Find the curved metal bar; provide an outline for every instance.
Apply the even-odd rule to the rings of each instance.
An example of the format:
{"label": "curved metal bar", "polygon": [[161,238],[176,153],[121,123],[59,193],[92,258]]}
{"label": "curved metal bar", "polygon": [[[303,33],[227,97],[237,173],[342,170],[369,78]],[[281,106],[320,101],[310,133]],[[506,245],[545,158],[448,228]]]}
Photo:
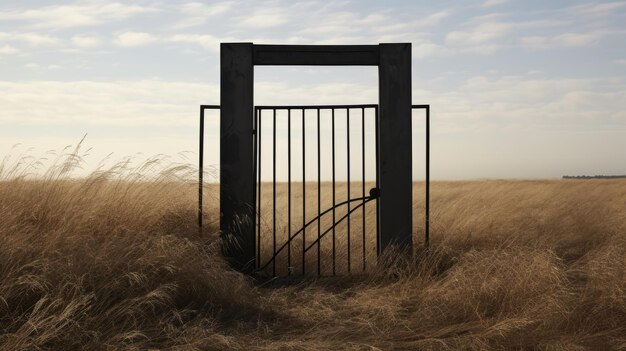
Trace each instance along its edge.
{"label": "curved metal bar", "polygon": [[[336,222],[333,225],[333,227],[339,224],[343,219],[347,218],[350,214],[358,209],[363,206],[370,201],[374,199],[374,198],[367,197],[364,201],[352,209],[346,214]],[[318,243],[326,234],[332,230],[332,226],[331,228],[327,229],[321,236],[305,249],[305,252]],[[356,200],[363,200],[363,198],[359,199]]]}
{"label": "curved metal bar", "polygon": [[331,230],[349,215],[357,209],[364,205],[368,202],[379,197],[379,193],[377,189],[370,189],[370,196],[351,199],[341,202],[330,208],[321,213],[319,216],[312,219],[308,222],[302,228],[292,235],[292,237],[285,242],[263,266],[258,269],[258,271],[264,270],[266,268],[273,262],[281,251],[286,248],[297,235],[302,233],[309,225],[317,221],[317,219],[323,216],[331,211],[335,208],[346,204],[350,202],[363,201],[349,212],[337,221],[316,240],[309,246],[305,248],[304,253],[305,253]]}

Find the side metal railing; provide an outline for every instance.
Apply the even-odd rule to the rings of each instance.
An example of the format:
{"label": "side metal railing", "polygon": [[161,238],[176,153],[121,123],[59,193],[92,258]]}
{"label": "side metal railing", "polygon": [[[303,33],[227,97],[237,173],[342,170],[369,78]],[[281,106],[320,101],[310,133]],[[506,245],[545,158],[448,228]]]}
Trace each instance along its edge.
{"label": "side metal railing", "polygon": [[203,221],[203,196],[204,174],[204,133],[205,111],[208,110],[219,110],[221,105],[200,105],[199,132],[199,164],[198,175],[199,179],[198,184],[198,226],[200,233],[202,233]]}

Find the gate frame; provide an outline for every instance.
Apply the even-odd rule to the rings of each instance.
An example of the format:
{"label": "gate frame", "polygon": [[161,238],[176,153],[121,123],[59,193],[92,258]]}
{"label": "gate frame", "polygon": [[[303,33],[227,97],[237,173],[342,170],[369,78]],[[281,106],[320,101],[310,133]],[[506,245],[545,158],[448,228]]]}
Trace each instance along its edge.
{"label": "gate frame", "polygon": [[378,253],[392,245],[406,251],[412,251],[412,166],[411,43],[387,43],[375,45],[261,45],[250,43],[221,43],[220,53],[220,231],[225,240],[224,253],[239,268],[245,271],[254,271],[256,261],[255,218],[255,207],[256,181],[254,171],[255,152],[253,143],[254,123],[254,65],[349,66],[377,66],[379,75],[379,111],[377,123],[379,144],[377,169],[378,173],[380,210],[378,221],[379,242]]}

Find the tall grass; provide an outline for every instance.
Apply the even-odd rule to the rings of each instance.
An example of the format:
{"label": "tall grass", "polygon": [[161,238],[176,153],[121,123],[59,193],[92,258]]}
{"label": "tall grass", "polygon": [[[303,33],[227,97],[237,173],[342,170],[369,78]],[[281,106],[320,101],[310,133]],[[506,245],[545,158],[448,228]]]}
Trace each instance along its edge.
{"label": "tall grass", "polygon": [[[430,249],[419,248],[412,259],[388,254],[368,273],[346,277],[259,282],[230,269],[219,255],[215,205],[209,206],[203,236],[196,230],[196,186],[193,180],[194,168],[158,156],[137,165],[128,159],[83,177],[71,176],[82,165],[80,149],[69,149],[44,169],[42,160],[19,158],[17,162],[5,161],[0,167],[0,348],[4,350],[133,350],[156,349],[179,350],[328,350],[332,349],[469,350],[533,349],[550,350],[626,350],[626,180],[563,181],[491,181],[435,182],[432,187],[432,240]],[[424,184],[415,184],[416,195]],[[416,214],[423,204],[416,202]],[[416,241],[422,228],[416,227]]]}

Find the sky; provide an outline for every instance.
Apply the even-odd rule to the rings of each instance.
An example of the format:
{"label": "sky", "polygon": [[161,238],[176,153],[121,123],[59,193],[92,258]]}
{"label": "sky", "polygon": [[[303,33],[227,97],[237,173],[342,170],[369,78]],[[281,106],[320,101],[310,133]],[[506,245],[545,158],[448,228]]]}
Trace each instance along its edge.
{"label": "sky", "polygon": [[[371,44],[395,42],[412,42],[413,104],[431,104],[432,131],[431,170],[433,179],[518,178],[555,178],[563,175],[626,174],[626,1],[495,0],[463,1],[150,1],[46,1],[24,0],[0,2],[0,156],[19,154],[25,147],[35,154],[77,143],[87,133],[85,144],[91,148],[87,170],[112,152],[113,158],[131,155],[176,154],[189,151],[189,162],[196,163],[199,104],[219,104],[219,42],[253,42],[257,44]],[[255,67],[255,103],[261,105],[378,103],[376,67]],[[423,115],[414,115],[414,177],[419,180],[423,173]],[[207,164],[217,164],[218,116],[207,114]]]}

